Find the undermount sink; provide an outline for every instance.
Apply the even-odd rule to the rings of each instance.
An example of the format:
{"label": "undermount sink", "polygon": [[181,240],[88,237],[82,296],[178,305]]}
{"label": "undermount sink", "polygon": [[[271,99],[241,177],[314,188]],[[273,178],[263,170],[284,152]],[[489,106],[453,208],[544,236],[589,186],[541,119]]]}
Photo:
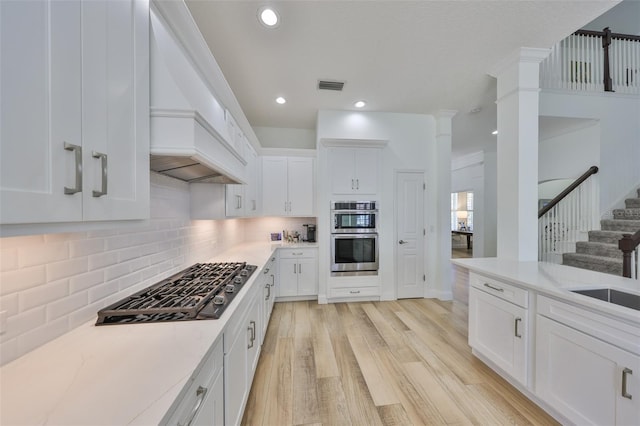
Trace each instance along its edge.
{"label": "undermount sink", "polygon": [[578,290],[569,290],[572,292],[601,300],[636,310],[640,310],[640,295],[633,294],[613,289],[604,288],[600,289]]}

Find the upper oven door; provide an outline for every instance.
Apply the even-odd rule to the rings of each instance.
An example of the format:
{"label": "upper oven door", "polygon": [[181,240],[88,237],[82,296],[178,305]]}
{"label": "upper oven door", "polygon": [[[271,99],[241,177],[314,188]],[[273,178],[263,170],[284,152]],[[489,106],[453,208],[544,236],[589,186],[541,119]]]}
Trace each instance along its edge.
{"label": "upper oven door", "polygon": [[377,233],[377,211],[347,210],[341,210],[337,211],[333,210],[333,228],[332,233]]}

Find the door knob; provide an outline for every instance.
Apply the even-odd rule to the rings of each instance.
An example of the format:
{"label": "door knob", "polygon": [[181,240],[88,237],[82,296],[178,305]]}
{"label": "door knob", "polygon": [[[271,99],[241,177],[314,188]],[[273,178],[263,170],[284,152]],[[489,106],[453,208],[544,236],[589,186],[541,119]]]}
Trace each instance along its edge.
{"label": "door knob", "polygon": [[403,245],[401,244],[404,244],[409,243],[407,241],[401,240],[400,239],[399,244]]}

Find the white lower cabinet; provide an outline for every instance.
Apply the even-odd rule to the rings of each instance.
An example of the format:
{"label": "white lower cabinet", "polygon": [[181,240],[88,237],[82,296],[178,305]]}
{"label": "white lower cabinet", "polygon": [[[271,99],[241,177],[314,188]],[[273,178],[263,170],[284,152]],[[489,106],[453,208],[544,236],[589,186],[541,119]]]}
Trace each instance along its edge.
{"label": "white lower cabinet", "polygon": [[261,285],[263,289],[263,309],[262,311],[263,317],[261,335],[262,341],[264,341],[275,299],[276,287],[275,285],[277,273],[276,255],[273,255],[265,266],[262,272],[262,281]]}
{"label": "white lower cabinet", "polygon": [[[522,384],[527,385],[527,369],[528,325],[526,304],[519,306],[504,299],[526,300],[526,290],[520,289],[501,282],[497,282],[471,273],[470,277],[471,285],[469,296],[469,344],[478,353],[484,356],[505,372]],[[477,287],[487,288],[487,291],[481,290]],[[519,293],[524,291],[524,299]]]}
{"label": "white lower cabinet", "polygon": [[175,410],[170,412],[160,424],[167,425],[209,425],[220,426],[224,425],[224,394],[223,371],[223,344],[221,338],[219,342],[215,344],[209,355],[205,357],[199,368],[196,372],[187,390]]}
{"label": "white lower cabinet", "polygon": [[[538,314],[536,322],[536,381],[535,392],[537,396],[575,424],[613,425],[640,425],[640,356],[619,348],[607,342],[557,321]],[[593,323],[585,318],[593,318],[593,315],[585,311],[586,316],[576,315],[575,318],[584,325],[587,330],[597,330]],[[552,308],[546,311],[550,313],[557,312],[568,313],[561,302],[551,301]],[[539,311],[546,306],[549,299],[539,297]]]}
{"label": "white lower cabinet", "polygon": [[262,291],[256,291],[249,297],[245,307],[237,310],[231,319],[229,329],[225,331],[224,342],[224,372],[225,425],[235,425],[240,424],[246,403],[251,387],[253,377],[259,357],[261,344],[262,304]]}
{"label": "white lower cabinet", "polygon": [[277,297],[283,297],[308,296],[317,296],[318,292],[318,253],[316,248],[306,248],[302,249],[279,249],[279,279]]}

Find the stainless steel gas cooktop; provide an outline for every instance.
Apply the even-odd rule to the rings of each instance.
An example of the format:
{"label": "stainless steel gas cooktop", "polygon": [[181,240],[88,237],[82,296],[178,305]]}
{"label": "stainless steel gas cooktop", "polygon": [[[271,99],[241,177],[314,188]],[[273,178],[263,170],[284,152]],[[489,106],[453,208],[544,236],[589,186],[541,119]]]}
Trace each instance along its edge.
{"label": "stainless steel gas cooktop", "polygon": [[163,322],[208,319],[218,319],[242,287],[257,268],[255,265],[248,265],[244,263],[201,263],[192,266],[168,278],[102,309],[98,313],[97,325],[155,322]]}

